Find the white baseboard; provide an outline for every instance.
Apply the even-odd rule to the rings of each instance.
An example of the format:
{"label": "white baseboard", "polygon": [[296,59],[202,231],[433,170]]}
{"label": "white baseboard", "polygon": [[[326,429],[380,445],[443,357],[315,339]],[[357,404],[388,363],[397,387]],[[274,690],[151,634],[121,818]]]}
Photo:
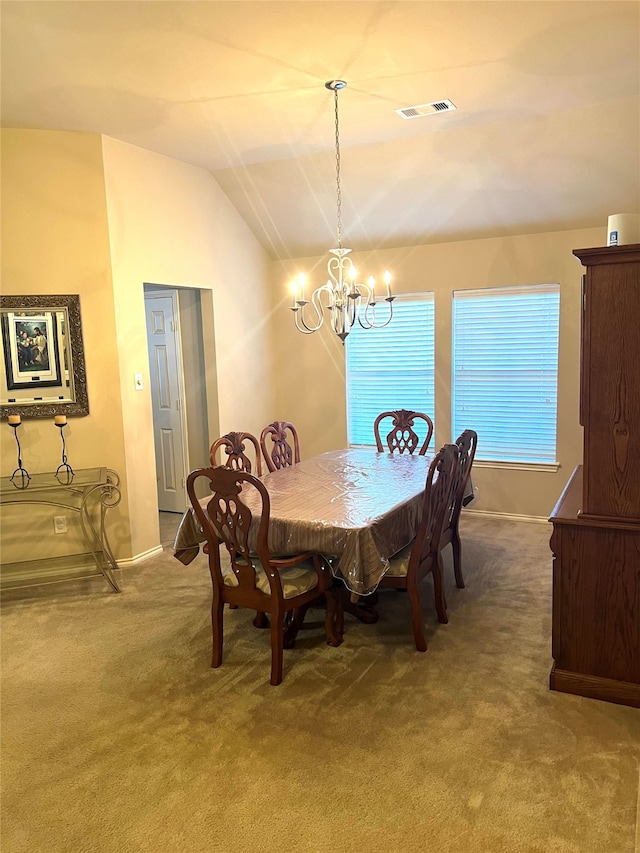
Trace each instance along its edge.
{"label": "white baseboard", "polygon": [[[18,563],[2,564],[0,571],[0,584],[4,594],[27,588],[35,588],[75,580],[91,580],[104,577],[98,570],[91,554],[76,554],[36,561],[25,561]],[[132,558],[117,561],[117,569],[129,568],[163,552],[163,547],[160,545]]]}
{"label": "white baseboard", "polygon": [[481,517],[494,518],[504,520],[517,521],[531,523],[548,524],[550,520],[546,517],[538,517],[525,515],[509,514],[489,511],[477,510],[466,508],[463,511],[463,516],[467,514]]}
{"label": "white baseboard", "polygon": [[160,555],[163,551],[162,544],[153,548],[134,556],[134,557],[122,560],[118,560],[117,563],[119,569],[131,567],[136,565],[154,556]]}

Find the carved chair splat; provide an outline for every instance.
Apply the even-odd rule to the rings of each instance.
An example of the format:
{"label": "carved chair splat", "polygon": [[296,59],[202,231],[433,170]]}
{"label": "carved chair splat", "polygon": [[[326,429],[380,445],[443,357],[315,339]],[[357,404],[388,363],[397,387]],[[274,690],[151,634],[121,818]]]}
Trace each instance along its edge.
{"label": "carved chair splat", "polygon": [[386,418],[392,418],[392,428],[386,436],[386,444],[390,453],[397,451],[401,454],[405,452],[412,454],[416,451],[419,443],[419,437],[413,428],[416,419],[421,420],[426,424],[426,436],[419,450],[419,455],[426,455],[429,443],[433,433],[433,422],[426,414],[404,409],[380,413],[374,423],[374,435],[378,452],[384,452],[383,442],[380,433],[380,424]]}
{"label": "carved chair splat", "polygon": [[[219,464],[216,458],[218,450],[222,449],[227,458],[221,462],[226,467],[246,471],[250,473],[256,473],[259,478],[262,474],[261,450],[257,438],[251,433],[242,431],[236,432],[232,431],[219,438],[210,447],[210,464],[215,467]],[[255,472],[251,460],[246,451],[247,442],[253,445],[255,456]]]}
{"label": "carved chair splat", "polygon": [[[260,438],[260,443],[267,466],[270,472],[295,464],[300,462],[300,451],[298,435],[296,429],[289,421],[274,421],[262,430]],[[271,451],[267,445],[267,440],[270,436],[272,443]],[[294,443],[292,447],[290,442]]]}

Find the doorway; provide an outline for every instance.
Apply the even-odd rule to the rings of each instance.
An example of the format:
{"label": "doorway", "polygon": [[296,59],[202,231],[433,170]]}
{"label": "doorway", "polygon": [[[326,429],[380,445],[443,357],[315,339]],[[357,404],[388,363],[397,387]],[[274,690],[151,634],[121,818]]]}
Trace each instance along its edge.
{"label": "doorway", "polygon": [[208,464],[208,413],[203,346],[203,327],[199,289],[177,288],[155,284],[144,284],[144,293],[152,404],[154,442],[159,512],[183,513],[188,503],[186,492],[186,477],[189,470]]}

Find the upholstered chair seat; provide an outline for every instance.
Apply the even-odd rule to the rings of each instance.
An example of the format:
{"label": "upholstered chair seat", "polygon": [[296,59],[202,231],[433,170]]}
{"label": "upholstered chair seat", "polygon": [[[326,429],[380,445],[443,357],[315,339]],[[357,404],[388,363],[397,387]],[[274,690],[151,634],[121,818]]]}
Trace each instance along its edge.
{"label": "upholstered chair seat", "polygon": [[415,539],[411,541],[408,545],[392,557],[389,562],[389,570],[385,573],[385,577],[406,577],[408,572],[409,560]]}
{"label": "upholstered chair seat", "polygon": [[[316,588],[318,584],[317,575],[312,563],[303,563],[288,569],[279,569],[283,595],[286,600]],[[266,595],[270,594],[271,590],[270,583],[264,568],[259,559],[255,557],[252,562],[256,578],[255,582],[256,588]],[[239,587],[238,579],[231,566],[222,569],[224,585],[228,587]]]}

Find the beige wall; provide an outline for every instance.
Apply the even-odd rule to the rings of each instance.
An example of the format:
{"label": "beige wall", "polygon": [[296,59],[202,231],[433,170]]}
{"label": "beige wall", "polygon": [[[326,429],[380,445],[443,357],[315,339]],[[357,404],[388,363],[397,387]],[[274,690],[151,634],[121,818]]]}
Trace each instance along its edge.
{"label": "beige wall", "polygon": [[[306,338],[293,328],[288,284],[296,270],[315,271],[316,283],[323,281],[324,258],[272,264],[209,173],[125,143],[91,134],[6,130],[2,132],[2,272],[4,293],[80,293],[91,412],[86,418],[71,418],[67,433],[71,463],[80,468],[106,464],[121,473],[124,500],[112,517],[110,533],[118,559],[136,558],[158,545],[157,512],[143,295],[143,282],[200,289],[206,365],[207,423],[213,437],[235,428],[258,432],[271,419],[291,419],[299,428],[303,457],[346,445],[346,426],[343,347],[327,329]],[[454,289],[558,281],[561,289],[558,455],[560,469],[554,473],[477,466],[473,477],[478,488],[477,510],[546,517],[582,453],[582,433],[578,421],[580,266],[571,249],[604,244],[604,228],[422,246],[353,256],[358,267],[368,271],[393,270],[396,293],[434,290],[436,299],[436,442],[450,441],[451,294]],[[23,456],[31,472],[52,470],[59,460],[59,436],[50,419],[32,419],[21,430]],[[15,468],[13,433],[6,427],[0,432],[3,476]],[[145,376],[145,391],[134,391],[134,373]]]}
{"label": "beige wall", "polygon": [[[122,478],[123,500],[108,522],[110,539],[118,560],[134,559],[158,547],[159,540],[143,292],[144,282],[201,289],[207,375],[208,421],[213,432],[235,429],[257,430],[273,418],[272,369],[268,317],[271,301],[267,285],[269,267],[266,255],[211,176],[204,171],[118,141],[93,134],[8,130],[2,132],[2,272],[4,293],[80,293],[85,343],[90,415],[71,419],[67,432],[70,461],[77,468],[103,465],[114,468]],[[51,419],[26,419],[21,431],[23,455],[30,472],[51,471],[59,462],[60,439]],[[13,432],[6,427],[2,432],[2,475],[10,474],[15,466]],[[3,529],[3,560],[21,559],[10,553],[11,542]],[[134,391],[134,373],[143,373],[145,391]],[[45,554],[50,531],[43,528]]]}
{"label": "beige wall", "polygon": [[[158,542],[156,481],[143,291],[144,282],[203,290],[202,311],[208,425],[212,439],[228,429],[254,429],[263,424],[271,411],[270,368],[268,329],[261,321],[268,312],[269,299],[265,284],[269,275],[266,255],[210,174],[200,169],[110,138],[103,137],[105,176],[124,419],[127,475],[137,522],[133,529],[133,554],[143,553]],[[135,391],[134,374],[143,373],[145,390]]]}
{"label": "beige wall", "polygon": [[[573,469],[582,459],[582,430],[579,424],[580,292],[582,265],[572,254],[572,249],[606,244],[606,224],[601,228],[431,245],[353,255],[356,267],[376,275],[388,267],[393,273],[396,294],[434,290],[436,303],[436,445],[451,441],[451,302],[453,290],[517,284],[559,282],[561,295],[560,327],[558,430],[558,472],[476,465],[473,481],[477,488],[476,510],[534,517],[548,516]],[[302,455],[308,456],[346,444],[344,357],[341,343],[326,329],[305,337],[294,329],[288,285],[298,271],[312,271],[316,286],[325,280],[324,257],[273,264],[273,288],[280,296],[274,323],[278,362],[286,368],[277,375],[277,403],[279,415],[300,425]]]}
{"label": "beige wall", "polygon": [[[70,419],[65,432],[69,461],[74,468],[105,466],[123,472],[125,453],[119,385],[115,311],[112,283],[100,135],[29,130],[2,130],[2,146],[2,290],[4,295],[39,294],[79,294],[84,336],[90,415]],[[20,432],[24,464],[31,473],[53,471],[60,462],[61,438],[51,418],[24,419]],[[32,557],[65,553],[75,540],[73,529],[68,536],[52,536],[53,522],[30,508],[28,554]],[[22,558],[24,537],[24,516],[14,532],[11,509],[3,517],[3,562]],[[123,504],[112,512],[113,542],[126,550],[130,539],[127,489],[123,483]],[[5,426],[0,430],[2,475],[10,475],[16,464],[15,444],[12,431]]]}

